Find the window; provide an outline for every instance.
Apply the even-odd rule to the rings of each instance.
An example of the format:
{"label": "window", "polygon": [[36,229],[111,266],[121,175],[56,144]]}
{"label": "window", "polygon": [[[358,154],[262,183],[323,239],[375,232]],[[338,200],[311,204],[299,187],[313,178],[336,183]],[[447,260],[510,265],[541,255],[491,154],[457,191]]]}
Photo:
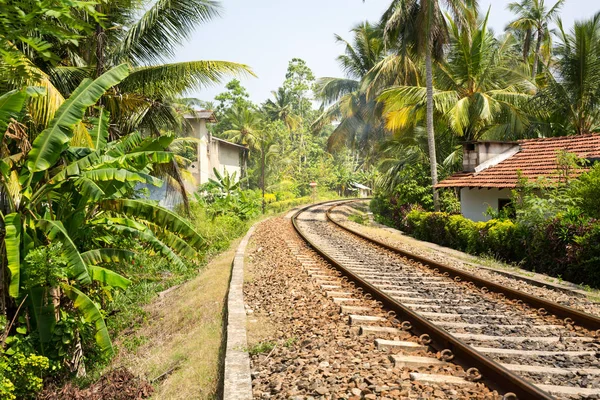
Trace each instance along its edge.
{"label": "window", "polygon": [[501,211],[507,208],[511,205],[511,200],[509,199],[498,199],[498,211]]}

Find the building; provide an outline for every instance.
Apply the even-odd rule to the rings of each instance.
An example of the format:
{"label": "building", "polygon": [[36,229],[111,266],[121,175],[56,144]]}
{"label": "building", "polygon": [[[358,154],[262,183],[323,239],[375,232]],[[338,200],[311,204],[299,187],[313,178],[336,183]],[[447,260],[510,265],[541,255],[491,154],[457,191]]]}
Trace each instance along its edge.
{"label": "building", "polygon": [[[464,143],[463,148],[463,171],[452,176],[438,184],[436,188],[455,188],[460,191],[461,213],[466,217],[475,221],[484,221],[490,218],[484,214],[490,206],[494,210],[501,209],[510,203],[511,191],[518,185],[519,175],[533,182],[541,177],[556,182],[560,177],[557,159],[560,150],[575,154],[580,158],[594,162],[600,160],[600,135],[588,134],[574,136],[521,140],[513,142],[500,142],[486,141]],[[571,177],[575,177],[587,170],[585,166],[569,172]]]}
{"label": "building", "polygon": [[371,196],[372,189],[362,184],[356,182],[352,182],[351,185],[357,192],[359,198],[367,198]]}
{"label": "building", "polygon": [[[229,175],[235,174],[236,181],[240,179],[242,166],[241,162],[243,153],[247,151],[246,147],[217,138],[212,136],[208,130],[207,123],[215,123],[216,119],[213,112],[208,110],[201,110],[185,116],[192,129],[191,136],[198,139],[197,148],[197,159],[189,166],[188,170],[194,178],[193,182],[185,182],[186,192],[191,193],[196,191],[199,185],[208,182],[210,178],[215,178],[214,169],[223,175],[226,170]],[[149,199],[158,201],[161,206],[172,209],[183,202],[181,194],[177,188],[170,187],[168,181],[159,188],[149,184],[139,186],[149,190]]]}
{"label": "building", "polygon": [[186,115],[186,119],[192,128],[192,137],[198,139],[197,148],[197,160],[191,164],[188,169],[196,181],[196,185],[204,184],[211,178],[215,179],[214,172],[215,168],[221,175],[226,172],[230,175],[235,174],[236,180],[240,180],[242,169],[242,163],[243,154],[247,151],[246,147],[217,138],[212,136],[208,129],[207,124],[217,122],[212,110],[200,110],[190,115]]}

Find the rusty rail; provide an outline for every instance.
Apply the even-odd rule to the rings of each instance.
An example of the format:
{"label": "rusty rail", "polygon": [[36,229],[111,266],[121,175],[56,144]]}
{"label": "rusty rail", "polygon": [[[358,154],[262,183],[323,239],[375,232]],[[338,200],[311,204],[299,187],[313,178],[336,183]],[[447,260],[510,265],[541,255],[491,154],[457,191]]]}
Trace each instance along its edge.
{"label": "rusty rail", "polygon": [[[293,225],[297,233],[321,256],[345,276],[363,289],[366,293],[370,293],[373,298],[381,302],[384,307],[396,313],[397,318],[410,323],[410,331],[417,335],[428,334],[432,341],[429,345],[439,351],[450,350],[455,357],[454,361],[463,366],[465,370],[474,367],[478,369],[487,385],[503,393],[506,399],[535,400],[551,400],[553,397],[508,370],[496,362],[478,352],[459,339],[446,332],[411,310],[338,263],[323,250],[304,235],[297,223],[297,216],[316,205],[311,205],[299,210],[292,218]],[[367,237],[347,229],[331,219],[329,212],[338,205],[327,211],[327,219],[338,226],[368,241],[381,245]],[[387,250],[396,251],[392,246],[383,245]],[[329,201],[317,205],[323,205],[336,202]],[[344,204],[356,200],[351,200],[339,204]]]}
{"label": "rusty rail", "polygon": [[518,290],[512,289],[461,270],[443,264],[425,257],[413,254],[404,250],[367,236],[353,229],[347,227],[331,218],[330,212],[339,205],[345,204],[357,200],[353,200],[331,207],[326,214],[328,220],[340,228],[361,238],[395,253],[401,256],[423,265],[432,269],[437,269],[442,273],[448,273],[451,278],[457,277],[461,280],[472,282],[476,286],[497,293],[501,293],[508,298],[515,300],[519,300],[544,313],[549,313],[564,319],[570,319],[569,323],[581,326],[592,331],[596,331],[600,330],[600,318],[588,313],[583,312]]}

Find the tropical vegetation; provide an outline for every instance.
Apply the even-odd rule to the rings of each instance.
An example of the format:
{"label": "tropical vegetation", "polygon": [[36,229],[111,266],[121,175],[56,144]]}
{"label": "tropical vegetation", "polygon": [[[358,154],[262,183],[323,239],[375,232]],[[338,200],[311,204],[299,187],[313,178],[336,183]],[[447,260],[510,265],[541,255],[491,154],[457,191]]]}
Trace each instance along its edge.
{"label": "tropical vegetation", "polygon": [[[294,57],[269,98],[256,103],[239,78],[254,75],[247,65],[223,61],[170,62],[179,46],[190,38],[195,27],[220,15],[221,5],[212,0],[130,2],[125,0],[54,2],[0,0],[0,370],[0,398],[34,398],[47,381],[96,374],[115,352],[114,336],[144,320],[142,306],[159,292],[193,277],[210,255],[223,250],[255,220],[268,211],[278,212],[319,198],[356,195],[356,182],[376,189],[372,207],[378,219],[427,240],[477,254],[487,254],[540,271],[600,286],[598,272],[600,174],[598,165],[586,165],[590,172],[556,185],[545,182],[522,182],[513,195],[512,213],[490,213],[490,222],[476,223],[459,216],[460,207],[455,190],[435,190],[437,181],[463,168],[461,145],[464,141],[503,140],[595,133],[600,131],[600,13],[566,28],[559,17],[565,1],[519,0],[507,6],[514,15],[501,33],[490,29],[491,9],[481,10],[476,0],[392,0],[380,19],[354,25],[348,38],[337,34],[331,39],[342,46],[339,77],[317,77],[304,60]],[[243,146],[240,175],[217,172],[188,199],[185,187],[193,184],[188,168],[196,159],[198,141],[190,137],[185,115],[200,108],[214,111],[217,121],[209,125],[210,134]],[[173,211],[162,207],[148,195],[160,186],[181,193],[181,205]],[[223,92],[211,100],[190,97],[195,90],[231,77]],[[565,154],[559,159],[578,169],[583,161]]]}

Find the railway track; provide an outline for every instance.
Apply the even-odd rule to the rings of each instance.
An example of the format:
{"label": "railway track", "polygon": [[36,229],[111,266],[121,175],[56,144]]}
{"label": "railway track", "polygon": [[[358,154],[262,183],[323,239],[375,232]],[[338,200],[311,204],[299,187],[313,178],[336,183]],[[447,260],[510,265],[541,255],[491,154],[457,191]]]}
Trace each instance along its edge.
{"label": "railway track", "polygon": [[[359,325],[360,333],[374,335],[378,347],[390,349],[393,363],[412,369],[411,379],[461,385],[473,381],[481,381],[504,395],[505,400],[568,399],[600,399],[600,344],[597,331],[600,327],[600,318],[497,284],[375,241],[333,220],[328,212],[344,202],[330,202],[301,209],[292,219],[295,229],[309,245],[339,271],[339,279],[348,280],[378,301],[388,310],[394,327],[390,329],[389,322],[369,315],[369,310],[350,306],[353,299],[345,299],[342,293],[336,292],[336,277],[327,276],[318,271],[311,271],[315,278],[322,280],[321,288],[342,304],[342,312],[348,313],[351,324]],[[427,373],[428,369],[438,370],[446,362],[458,363],[468,371],[466,378]],[[400,332],[419,337],[418,343],[396,340]],[[436,358],[426,356],[426,350],[436,352]]]}

